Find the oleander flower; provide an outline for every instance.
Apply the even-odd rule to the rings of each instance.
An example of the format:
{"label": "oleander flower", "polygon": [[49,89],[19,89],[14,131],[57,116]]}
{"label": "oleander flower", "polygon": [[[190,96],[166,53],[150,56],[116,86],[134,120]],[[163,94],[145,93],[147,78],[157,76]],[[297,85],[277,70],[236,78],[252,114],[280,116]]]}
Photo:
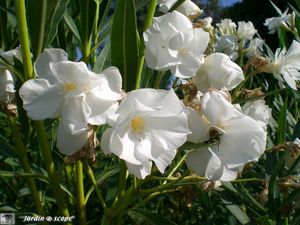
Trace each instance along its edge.
{"label": "oleander flower", "polygon": [[262,55],[263,49],[264,40],[263,40],[259,38],[255,38],[250,41],[248,46],[245,50],[245,55],[249,58],[253,57],[260,56]]}
{"label": "oleander flower", "polygon": [[218,91],[208,91],[203,97],[201,103],[201,109],[198,111],[188,107],[186,109],[189,128],[192,132],[188,137],[188,141],[198,143],[215,140],[216,144],[210,147],[203,147],[194,150],[188,154],[186,161],[188,168],[200,175],[212,180],[220,180],[227,181],[234,180],[245,164],[252,161],[256,161],[264,152],[266,144],[266,133],[256,121],[248,116],[243,114],[230,103],[226,98],[226,94]]}
{"label": "oleander flower", "polygon": [[15,79],[13,74],[8,70],[0,66],[0,102],[5,103],[10,103],[15,97]]}
{"label": "oleander flower", "polygon": [[101,142],[101,148],[106,154],[111,153],[126,161],[126,164],[130,173],[141,179],[143,179],[151,173],[152,161],[155,163],[159,171],[163,173],[165,169],[172,161],[176,154],[176,149],[185,143],[189,130],[187,126],[187,118],[184,112],[184,107],[172,89],[168,91],[164,90],[145,89],[141,89],[130,92],[126,98],[121,103],[116,113],[116,118],[109,123],[113,128],[108,128],[103,134]]}
{"label": "oleander flower", "polygon": [[[16,79],[13,73],[14,72],[9,71],[7,67],[4,65],[0,65],[0,102],[5,103],[9,103],[13,101],[15,97],[15,85]],[[14,64],[13,57],[15,57],[20,60],[21,60],[20,52],[20,48],[16,48],[16,49],[1,53],[0,55],[11,64]]]}
{"label": "oleander flower", "polygon": [[162,12],[167,13],[173,6],[177,1],[178,0],[158,0],[159,11]]}
{"label": "oleander flower", "polygon": [[275,17],[269,18],[266,19],[264,25],[268,27],[269,31],[270,34],[274,34],[279,27],[283,25],[287,26],[286,22],[287,23],[290,20],[291,16],[291,14],[288,14],[288,9],[286,9],[285,12],[280,14],[279,17]]}
{"label": "oleander flower", "polygon": [[219,31],[223,34],[234,34],[236,31],[236,27],[237,27],[236,23],[235,23],[230,19],[222,19],[220,23],[216,23],[216,25],[219,29]]}
{"label": "oleander flower", "polygon": [[240,39],[249,40],[253,39],[253,37],[257,32],[257,31],[254,26],[252,22],[250,21],[247,22],[241,21],[238,23],[237,35]]}
{"label": "oleander flower", "polygon": [[[182,2],[175,10],[181,13],[189,18],[193,20],[194,19],[201,15],[201,14],[203,11],[194,3],[190,0],[186,0]],[[176,4],[177,0],[159,0],[158,3],[159,7],[159,11],[166,13]]]}
{"label": "oleander flower", "polygon": [[123,97],[121,89],[122,80],[118,69],[114,67],[109,67],[100,74],[96,74],[88,70],[87,65],[83,62],[72,62],[67,60],[67,53],[60,49],[46,49],[39,57],[35,64],[35,68],[38,78],[29,80],[24,83],[20,89],[19,94],[23,101],[23,106],[27,113],[28,117],[34,120],[62,117],[58,129],[58,147],[61,152],[69,155],[73,154],[77,151],[85,144],[88,130],[88,124],[95,125],[100,125],[106,123],[106,117],[117,109],[117,101]]}
{"label": "oleander flower", "polygon": [[215,50],[217,52],[223,53],[227,55],[231,58],[232,61],[235,61],[238,57],[239,56],[237,52],[239,48],[237,35],[232,34],[227,34],[220,36],[217,40]]}
{"label": "oleander flower", "polygon": [[213,88],[217,89],[226,88],[227,90],[231,90],[237,86],[237,85],[244,80],[243,72],[239,65],[230,60],[229,56],[222,53],[214,53],[204,58],[204,62],[198,71],[196,75],[192,79],[193,82],[198,88],[201,92],[206,92],[208,89]]}
{"label": "oleander flower", "polygon": [[284,88],[284,80],[292,89],[297,90],[296,82],[294,81],[300,80],[300,43],[294,40],[291,45],[287,52],[285,48],[281,49],[277,49],[275,55],[271,58],[269,59],[269,63],[268,63],[261,68],[262,71],[269,73],[273,73],[274,77],[278,80],[280,86]]}
{"label": "oleander flower", "polygon": [[208,31],[213,30],[212,21],[213,21],[212,17],[206,17],[204,18],[199,20],[199,21],[201,24],[203,29]]}
{"label": "oleander flower", "polygon": [[243,113],[249,116],[259,123],[264,130],[266,130],[271,118],[271,113],[272,109],[267,105],[266,105],[264,100],[257,100],[255,101],[249,101],[244,104],[241,109]]}
{"label": "oleander flower", "polygon": [[193,28],[193,26],[189,19],[179,12],[173,11],[172,13],[168,13],[162,16],[154,18],[152,26],[144,33],[145,47],[146,45],[145,54],[145,59],[148,66],[153,69],[163,71],[170,69],[173,75],[182,78],[188,78],[193,76],[200,67],[203,60],[203,54],[209,42],[209,34],[201,28]]}

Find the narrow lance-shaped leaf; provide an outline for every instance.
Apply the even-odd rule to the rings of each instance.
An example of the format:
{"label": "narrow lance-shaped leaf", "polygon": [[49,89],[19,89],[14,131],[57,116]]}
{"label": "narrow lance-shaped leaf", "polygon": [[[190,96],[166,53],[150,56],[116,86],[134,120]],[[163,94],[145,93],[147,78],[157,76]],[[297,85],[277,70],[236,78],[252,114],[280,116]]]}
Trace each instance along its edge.
{"label": "narrow lance-shaped leaf", "polygon": [[31,44],[32,52],[35,59],[39,53],[42,49],[43,46],[44,32],[45,21],[47,12],[47,1],[45,0],[40,0],[38,1],[34,0],[30,0],[27,2],[28,8],[28,19],[29,23],[28,24],[30,32]]}
{"label": "narrow lance-shaped leaf", "polygon": [[62,19],[67,8],[67,6],[68,0],[58,0],[54,1],[50,0],[52,1],[47,1],[47,13],[45,25],[45,29],[44,46],[47,47],[50,45],[54,38],[57,33],[58,25],[60,20]]}
{"label": "narrow lance-shaped leaf", "polygon": [[118,0],[114,16],[112,31],[111,36],[111,64],[119,68],[123,78],[123,87],[126,91],[133,90],[135,87],[137,70],[138,56],[138,35],[136,22],[135,7],[134,0]]}

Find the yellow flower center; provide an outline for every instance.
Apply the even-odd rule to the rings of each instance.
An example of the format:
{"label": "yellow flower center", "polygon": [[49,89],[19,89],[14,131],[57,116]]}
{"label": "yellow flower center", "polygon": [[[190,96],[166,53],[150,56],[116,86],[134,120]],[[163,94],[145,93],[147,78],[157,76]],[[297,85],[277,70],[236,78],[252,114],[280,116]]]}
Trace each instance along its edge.
{"label": "yellow flower center", "polygon": [[187,52],[188,50],[185,48],[181,48],[179,51],[179,55],[184,56]]}
{"label": "yellow flower center", "polygon": [[64,90],[67,92],[75,90],[77,87],[74,83],[66,83],[64,86]]}
{"label": "yellow flower center", "polygon": [[143,131],[144,127],[144,120],[140,117],[134,117],[131,121],[131,127],[133,131],[138,133],[142,131]]}

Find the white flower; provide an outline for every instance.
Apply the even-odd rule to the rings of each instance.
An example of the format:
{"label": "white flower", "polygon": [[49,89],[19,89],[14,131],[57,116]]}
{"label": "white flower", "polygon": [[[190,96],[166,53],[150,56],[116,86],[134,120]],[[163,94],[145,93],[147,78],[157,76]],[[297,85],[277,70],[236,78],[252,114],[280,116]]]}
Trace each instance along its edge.
{"label": "white flower", "polygon": [[231,90],[237,86],[237,85],[244,80],[244,77],[242,69],[236,63],[232,62],[228,56],[222,53],[213,53],[205,58],[204,62],[198,71],[196,75],[192,79],[193,82],[198,88],[201,92],[206,92],[208,89],[213,88],[217,89],[226,88],[227,90]]}
{"label": "white flower", "polygon": [[256,33],[257,31],[254,27],[254,25],[250,21],[246,23],[247,22],[241,21],[239,22],[238,23],[238,27],[237,34],[240,39],[249,40],[253,39],[253,37]]}
{"label": "white flower", "polygon": [[286,9],[286,11],[278,17],[267,18],[265,21],[264,25],[268,27],[269,31],[270,34],[274,34],[278,28],[282,25],[286,25],[286,22],[288,22],[291,16],[291,14],[288,14],[288,9]]}
{"label": "white flower", "polygon": [[211,26],[213,20],[212,17],[206,17],[200,20],[200,21],[202,24],[203,29],[207,30],[211,30],[213,29],[212,24]]}
{"label": "white flower", "polygon": [[259,38],[255,38],[251,40],[248,47],[245,49],[245,53],[248,58],[262,55],[264,40],[263,40]]}
{"label": "white flower", "polygon": [[141,89],[130,92],[120,105],[117,111],[117,119],[111,124],[112,128],[107,129],[102,136],[101,145],[102,150],[106,153],[112,153],[116,155],[120,158],[126,161],[126,164],[130,173],[141,179],[143,179],[151,173],[152,161],[154,162],[161,173],[163,173],[165,169],[172,161],[176,154],[176,149],[185,143],[189,131],[187,127],[187,118],[184,112],[184,106],[173,91],[146,89]]}
{"label": "white flower", "polygon": [[269,73],[273,73],[274,77],[279,80],[279,85],[283,87],[283,81],[285,81],[289,86],[295,90],[297,89],[295,81],[300,80],[300,43],[296,41],[293,41],[288,51],[284,49],[277,49],[277,50],[274,57],[270,59],[270,62],[266,65],[262,67],[262,71]]}
{"label": "white flower", "polygon": [[15,79],[12,73],[8,70],[2,67],[0,67],[0,102],[6,103],[10,103],[15,97]]}
{"label": "white flower", "polygon": [[200,28],[193,28],[193,26],[189,19],[179,12],[173,11],[172,13],[168,13],[160,17],[155,17],[153,20],[153,25],[144,33],[145,47],[146,45],[145,54],[145,59],[148,66],[153,69],[162,71],[165,70],[170,69],[175,76],[182,78],[188,78],[194,75],[201,65],[203,58],[203,54],[209,42],[209,34]]}
{"label": "white flower", "polygon": [[117,102],[123,95],[121,89],[122,80],[117,68],[113,67],[109,67],[100,74],[96,74],[88,70],[86,64],[82,62],[72,62],[67,60],[67,53],[60,49],[47,49],[40,55],[35,64],[35,68],[38,78],[29,80],[22,85],[19,93],[23,101],[23,105],[29,117],[34,120],[42,120],[48,118],[55,118],[60,117],[62,118],[58,128],[58,147],[61,152],[70,155],[76,152],[85,144],[88,130],[88,124],[95,125],[105,124],[108,114],[116,110]]}
{"label": "white flower", "polygon": [[232,22],[232,20],[230,19],[225,19],[221,20],[221,23],[217,23],[216,25],[219,29],[219,31],[223,34],[232,34],[236,32],[236,27],[237,27],[236,23]]}
{"label": "white flower", "polygon": [[227,34],[220,36],[217,40],[215,48],[215,51],[223,53],[227,55],[234,61],[238,58],[238,54],[237,52],[239,47],[238,44],[238,39],[236,35],[232,34]]}
{"label": "white flower", "polygon": [[216,145],[209,147],[204,147],[191,151],[186,159],[187,166],[198,175],[203,176],[211,180],[222,180],[227,181],[234,180],[245,164],[252,161],[256,161],[264,152],[266,144],[266,133],[257,122],[248,116],[244,115],[229,102],[224,98],[225,94],[215,91],[210,91],[203,96],[200,113],[191,108],[187,108],[189,129],[193,132],[188,137],[188,141],[199,143],[213,139],[217,141]]}
{"label": "white flower", "polygon": [[178,0],[158,0],[159,11],[166,13],[168,12],[177,1]]}
{"label": "white flower", "polygon": [[[176,11],[177,11],[190,18],[190,19],[194,19],[198,17],[203,11],[194,3],[190,0],[185,0],[184,2],[179,5],[176,9]],[[159,11],[166,13],[176,4],[177,0],[159,0],[158,3],[159,7]]]}
{"label": "white flower", "polygon": [[198,17],[202,14],[203,10],[199,10],[201,9],[194,3],[190,0],[186,0],[176,8],[176,12],[177,11],[183,14],[192,20]]}
{"label": "white flower", "polygon": [[[10,71],[4,66],[0,65],[0,102],[7,103],[8,103],[12,102],[15,97],[15,82],[16,80],[14,74]],[[14,64],[13,57],[17,57],[20,61],[21,57],[20,54],[20,50],[21,49],[18,48],[2,53],[0,55],[11,64]]]}
{"label": "white flower", "polygon": [[264,100],[255,100],[257,101],[250,102],[250,101],[244,104],[241,109],[243,113],[249,116],[259,123],[263,127],[265,131],[266,130],[266,126],[269,124],[271,117],[271,113],[272,109],[267,105],[266,105]]}

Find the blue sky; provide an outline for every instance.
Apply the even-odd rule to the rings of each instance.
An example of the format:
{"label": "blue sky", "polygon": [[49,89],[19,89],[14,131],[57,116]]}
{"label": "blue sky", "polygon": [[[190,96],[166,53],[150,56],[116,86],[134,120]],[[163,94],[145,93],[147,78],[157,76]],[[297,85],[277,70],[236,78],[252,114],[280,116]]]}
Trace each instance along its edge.
{"label": "blue sky", "polygon": [[237,2],[241,2],[243,0],[222,0],[220,1],[222,6],[229,6]]}

